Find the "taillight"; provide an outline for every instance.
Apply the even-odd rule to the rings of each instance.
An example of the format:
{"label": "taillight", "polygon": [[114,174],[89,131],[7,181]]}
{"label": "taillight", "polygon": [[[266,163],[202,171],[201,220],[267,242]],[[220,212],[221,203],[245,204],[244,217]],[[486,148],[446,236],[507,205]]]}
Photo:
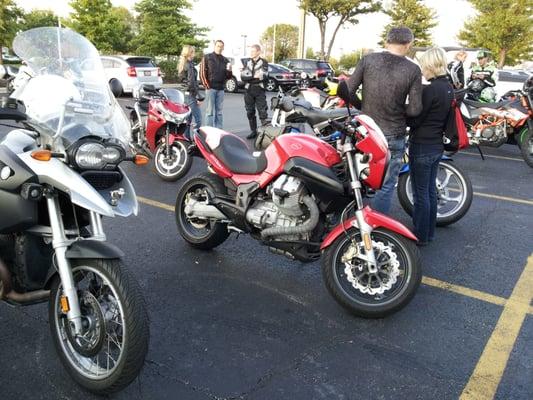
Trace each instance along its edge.
{"label": "taillight", "polygon": [[316,72],[317,76],[323,76],[327,74],[327,70],[323,69],[318,69]]}
{"label": "taillight", "polygon": [[283,75],[282,73],[283,79],[289,79],[291,78],[291,74],[287,73],[284,73]]}
{"label": "taillight", "polygon": [[127,75],[131,77],[135,77],[137,76],[136,69],[136,68],[131,66],[127,68]]}
{"label": "taillight", "polygon": [[160,77],[161,75],[161,71],[159,67],[157,69],[157,76]]}

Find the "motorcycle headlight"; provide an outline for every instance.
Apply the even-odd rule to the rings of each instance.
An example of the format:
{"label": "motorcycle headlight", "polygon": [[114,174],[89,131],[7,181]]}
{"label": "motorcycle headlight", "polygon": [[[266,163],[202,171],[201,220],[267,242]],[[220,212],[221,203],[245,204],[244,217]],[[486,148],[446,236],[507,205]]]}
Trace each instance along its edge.
{"label": "motorcycle headlight", "polygon": [[97,142],[86,142],[82,144],[75,150],[74,161],[77,166],[82,169],[103,169],[109,165],[118,165],[124,157],[124,151],[117,146],[113,145],[107,145]]}

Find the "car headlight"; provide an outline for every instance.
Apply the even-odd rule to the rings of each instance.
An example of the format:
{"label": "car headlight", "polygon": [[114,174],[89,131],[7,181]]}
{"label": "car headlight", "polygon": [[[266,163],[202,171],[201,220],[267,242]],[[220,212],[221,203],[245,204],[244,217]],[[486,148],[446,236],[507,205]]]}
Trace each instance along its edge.
{"label": "car headlight", "polygon": [[115,145],[107,146],[98,142],[85,142],[76,149],[74,159],[75,164],[82,169],[103,169],[108,165],[116,165],[120,163],[124,157],[124,151]]}

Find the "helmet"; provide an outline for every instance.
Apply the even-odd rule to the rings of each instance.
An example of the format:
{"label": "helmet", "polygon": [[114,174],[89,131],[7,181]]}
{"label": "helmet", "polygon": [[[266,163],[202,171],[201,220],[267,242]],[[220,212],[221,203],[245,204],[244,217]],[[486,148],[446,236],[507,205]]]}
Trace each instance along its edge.
{"label": "helmet", "polygon": [[523,92],[533,96],[533,74],[529,76],[529,77],[524,83],[523,88]]}
{"label": "helmet", "polygon": [[480,98],[481,101],[487,102],[491,103],[496,101],[496,91],[491,87],[487,87],[481,91]]}
{"label": "helmet", "polygon": [[468,85],[469,89],[470,89],[475,92],[480,92],[485,88],[486,84],[480,79],[475,79]]}
{"label": "helmet", "polygon": [[251,70],[249,69],[244,69],[241,73],[241,80],[244,82],[248,82],[252,80],[253,79],[253,75]]}
{"label": "helmet", "polygon": [[482,50],[478,51],[476,56],[478,59],[488,57],[490,56],[490,52],[487,50]]}

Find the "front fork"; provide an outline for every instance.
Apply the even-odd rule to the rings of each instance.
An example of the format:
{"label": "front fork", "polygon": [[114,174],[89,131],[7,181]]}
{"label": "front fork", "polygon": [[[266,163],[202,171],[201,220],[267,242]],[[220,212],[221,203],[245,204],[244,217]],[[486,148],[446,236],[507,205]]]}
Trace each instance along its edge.
{"label": "front fork", "polygon": [[363,212],[364,205],[361,192],[362,186],[355,170],[353,154],[351,151],[347,151],[346,153],[351,181],[351,187],[354,193],[356,204],[355,215],[358,226],[364,245],[364,255],[359,255],[358,258],[365,260],[368,264],[368,271],[371,273],[377,273],[377,264],[374,249],[372,242],[371,234],[373,230],[371,226],[366,223]]}

